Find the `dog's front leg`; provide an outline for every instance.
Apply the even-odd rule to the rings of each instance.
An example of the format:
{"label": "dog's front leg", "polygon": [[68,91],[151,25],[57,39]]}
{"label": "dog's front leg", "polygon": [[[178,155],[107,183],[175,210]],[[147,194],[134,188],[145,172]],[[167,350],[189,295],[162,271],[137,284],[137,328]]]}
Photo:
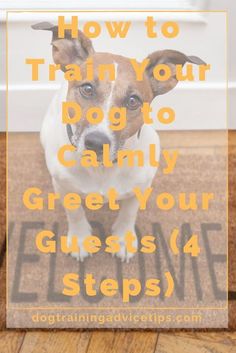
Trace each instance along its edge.
{"label": "dog's front leg", "polygon": [[[71,256],[78,260],[82,261],[90,254],[84,250],[83,243],[86,237],[91,236],[91,227],[86,217],[85,212],[80,204],[80,207],[74,210],[69,210],[65,208],[68,223],[67,244],[67,248],[71,248],[73,236],[77,238],[77,243],[79,248],[79,252],[71,252]],[[55,191],[59,193],[62,197],[65,193],[64,188],[53,179],[53,183]]]}
{"label": "dog's front leg", "polygon": [[83,243],[86,237],[90,236],[92,234],[90,225],[86,218],[86,216],[82,206],[77,210],[71,211],[66,209],[66,213],[68,222],[67,244],[68,248],[69,247],[71,246],[73,237],[77,237],[77,243],[79,247],[79,252],[71,252],[71,256],[75,258],[79,261],[79,260],[82,261],[90,254],[84,250]]}
{"label": "dog's front leg", "polygon": [[128,252],[126,246],[126,242],[125,238],[127,234],[127,232],[131,232],[134,237],[132,243],[132,247],[136,250],[138,246],[138,242],[135,230],[135,225],[139,204],[135,197],[132,197],[121,201],[121,206],[120,211],[116,220],[112,228],[113,235],[119,236],[119,240],[120,250],[116,255],[123,261],[128,261],[133,257],[135,253],[133,252]]}

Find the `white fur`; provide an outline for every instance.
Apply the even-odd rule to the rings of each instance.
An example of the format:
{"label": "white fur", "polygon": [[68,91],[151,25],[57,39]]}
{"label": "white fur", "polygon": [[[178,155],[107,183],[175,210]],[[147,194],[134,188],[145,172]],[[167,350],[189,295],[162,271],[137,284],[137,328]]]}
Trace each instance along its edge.
{"label": "white fur", "polygon": [[[129,260],[132,254],[126,254],[124,243],[124,236],[126,231],[134,231],[135,224],[138,208],[138,202],[132,195],[133,188],[138,186],[143,190],[150,186],[156,173],[156,168],[149,166],[149,144],[156,144],[156,156],[160,156],[160,146],[159,137],[152,127],[148,125],[143,125],[139,139],[136,135],[127,140],[124,147],[133,150],[138,149],[144,151],[145,160],[145,164],[143,168],[137,167],[125,167],[120,168],[115,165],[111,168],[83,168],[78,164],[72,168],[66,168],[61,165],[57,158],[57,153],[60,147],[70,143],[66,131],[66,127],[61,121],[61,110],[62,102],[66,100],[68,85],[66,81],[65,83],[56,95],[53,100],[44,119],[41,131],[41,141],[45,151],[46,163],[53,180],[54,188],[62,195],[71,192],[77,192],[84,195],[93,192],[98,192],[105,196],[110,188],[115,188],[119,195],[120,199],[124,200],[118,217],[113,227],[113,234],[119,235],[120,239],[121,250],[118,255],[122,260]],[[83,238],[91,234],[91,229],[82,208],[77,211],[70,212],[66,210],[69,228],[68,231],[68,242],[69,244],[71,235],[78,235],[78,244],[81,244]],[[106,103],[106,110],[110,107],[112,100],[115,84],[113,81],[111,88],[111,92]],[[78,259],[83,260],[88,254],[82,251],[80,254],[71,254]],[[75,159],[76,153],[67,153],[69,157]]]}

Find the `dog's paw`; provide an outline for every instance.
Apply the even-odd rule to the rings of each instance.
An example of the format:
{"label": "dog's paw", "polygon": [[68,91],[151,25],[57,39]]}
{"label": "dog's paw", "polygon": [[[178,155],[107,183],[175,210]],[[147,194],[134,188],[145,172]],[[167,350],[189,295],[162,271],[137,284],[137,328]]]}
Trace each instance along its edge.
{"label": "dog's paw", "polygon": [[[134,229],[128,231],[120,230],[115,230],[114,229],[113,234],[119,236],[119,240],[120,250],[114,254],[116,255],[116,256],[121,259],[122,262],[126,262],[129,263],[130,259],[134,257],[137,251],[138,247],[138,242],[136,234]],[[128,234],[132,236],[132,252],[128,251],[127,246],[127,236]]]}
{"label": "dog's paw", "polygon": [[[83,242],[85,238],[86,237],[78,237],[76,235],[77,240],[77,244],[79,248],[79,251],[75,252],[70,252],[69,254],[78,261],[79,261],[83,262],[86,257],[91,256],[91,253],[89,253],[85,250],[83,246]],[[72,240],[75,235],[72,235],[68,234],[67,239],[67,246],[69,249],[72,245]]]}

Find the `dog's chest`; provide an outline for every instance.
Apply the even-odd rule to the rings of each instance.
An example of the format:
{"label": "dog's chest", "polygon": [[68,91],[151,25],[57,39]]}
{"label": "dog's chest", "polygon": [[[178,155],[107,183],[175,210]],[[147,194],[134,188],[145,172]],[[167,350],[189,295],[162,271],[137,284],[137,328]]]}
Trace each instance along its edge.
{"label": "dog's chest", "polygon": [[111,189],[114,189],[117,193],[117,199],[123,199],[129,197],[133,194],[133,188],[139,186],[142,188],[146,186],[148,174],[144,171],[130,170],[117,168],[113,168],[107,171],[106,168],[93,168],[89,170],[79,168],[71,173],[69,173],[62,178],[62,174],[60,174],[60,184],[64,184],[65,189],[71,189],[77,192],[82,196],[85,196],[90,193],[98,193],[105,197],[103,198],[106,200],[108,194]]}

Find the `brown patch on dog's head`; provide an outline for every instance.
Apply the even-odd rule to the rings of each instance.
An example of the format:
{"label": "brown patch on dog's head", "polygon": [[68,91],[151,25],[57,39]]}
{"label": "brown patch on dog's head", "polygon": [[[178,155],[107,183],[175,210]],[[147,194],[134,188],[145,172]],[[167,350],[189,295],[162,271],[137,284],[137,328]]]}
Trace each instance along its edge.
{"label": "brown patch on dog's head", "polygon": [[[187,62],[192,63],[198,65],[205,65],[205,62],[199,58],[195,56],[188,56],[178,51],[172,50],[163,50],[161,51],[157,51],[153,53],[148,56],[149,64],[146,70],[146,73],[149,78],[150,82],[153,92],[154,97],[160,95],[164,94],[173,89],[177,85],[178,81],[176,77],[176,65],[183,65]],[[172,74],[169,80],[163,81],[159,81],[155,79],[153,74],[153,70],[158,64],[163,64],[167,65],[170,69]]]}
{"label": "brown patch on dog's head", "polygon": [[[89,109],[95,107],[100,107],[104,114],[104,122],[96,126],[90,126],[87,120],[82,118],[80,122],[77,126],[77,130],[79,134],[83,134],[86,129],[87,132],[100,131],[108,135],[114,144],[115,149],[122,147],[127,139],[138,132],[143,123],[143,118],[141,109],[144,102],[151,102],[153,95],[148,77],[145,76],[142,82],[137,81],[135,72],[131,64],[129,59],[124,57],[107,53],[94,53],[93,57],[94,69],[94,79],[89,81],[86,78],[86,63],[81,64],[80,68],[82,77],[81,82],[71,81],[69,84],[68,96],[67,97],[68,101],[76,101],[80,106],[82,110],[82,116],[85,117]],[[111,107],[126,107],[126,127],[118,131],[109,131],[108,115]],[[99,80],[98,73],[98,69],[100,65],[109,65],[111,64],[115,66],[116,77],[115,81],[111,81],[108,76],[103,80]],[[93,92],[90,98],[84,97],[82,90],[85,85],[89,85]],[[130,103],[134,104],[131,107]]]}

